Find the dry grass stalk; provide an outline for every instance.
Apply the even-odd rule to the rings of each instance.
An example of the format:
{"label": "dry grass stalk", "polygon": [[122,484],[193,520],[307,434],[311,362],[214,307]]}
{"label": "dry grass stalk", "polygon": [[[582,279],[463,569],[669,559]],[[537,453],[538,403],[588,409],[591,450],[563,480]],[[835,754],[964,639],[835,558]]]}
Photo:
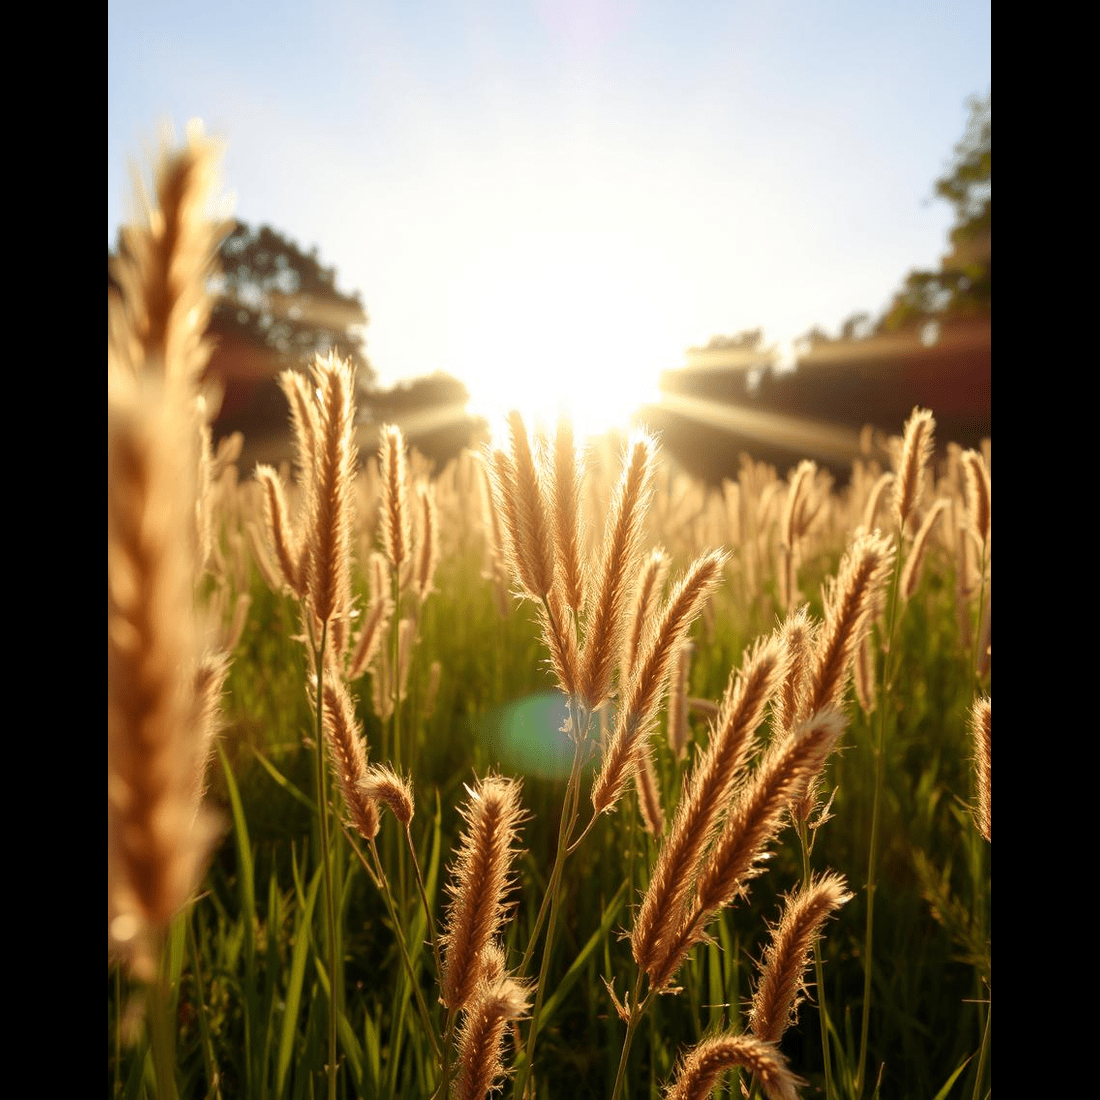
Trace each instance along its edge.
{"label": "dry grass stalk", "polygon": [[593,784],[591,796],[596,814],[606,812],[615,805],[626,783],[635,773],[640,753],[647,748],[645,741],[650,731],[665,688],[672,656],[683,641],[693,622],[720,581],[726,558],[722,552],[712,551],[697,559],[673,590],[653,632],[649,635],[636,669],[623,694],[613,736],[605,751],[600,771]]}
{"label": "dry grass stalk", "polygon": [[664,833],[665,818],[660,796],[659,782],[653,764],[652,754],[647,740],[639,754],[635,780],[643,826],[652,836],[659,837]]}
{"label": "dry grass stalk", "polygon": [[[384,580],[381,584],[372,582],[372,591],[371,598],[348,668],[347,678],[352,681],[358,679],[366,670],[379,651],[393,613],[393,602],[387,584]],[[388,580],[388,572],[384,557],[380,554],[375,554],[381,564],[381,576]]]}
{"label": "dry grass stalk", "polygon": [[186,902],[199,877],[218,828],[216,816],[198,809],[217,696],[224,676],[194,672],[199,654],[193,607],[196,576],[193,533],[194,472],[189,462],[191,418],[162,397],[164,387],[155,379],[142,379],[109,388],[108,453],[108,884],[109,937],[141,977],[152,977],[148,935],[165,925]]}
{"label": "dry grass stalk", "polygon": [[501,1051],[508,1022],[526,1017],[528,1009],[527,988],[511,978],[485,979],[478,986],[460,1024],[458,1043],[458,1072],[450,1093],[455,1100],[483,1100],[497,1085],[504,1073]]}
{"label": "dry grass stalk", "polygon": [[517,781],[489,775],[468,791],[470,798],[461,811],[467,826],[462,837],[448,888],[451,899],[448,906],[447,929],[442,939],[444,950],[442,985],[443,1002],[452,1013],[466,1007],[474,995],[480,976],[480,957],[503,926],[507,916],[509,892],[512,888],[511,866],[518,853],[514,847],[523,815]]}
{"label": "dry grass stalk", "polygon": [[433,580],[440,556],[438,520],[434,488],[430,485],[420,485],[417,490],[419,523],[417,564],[414,579],[418,598],[421,604],[433,590]]}
{"label": "dry grass stalk", "polygon": [[798,715],[802,718],[828,707],[841,707],[853,658],[866,632],[870,630],[893,559],[893,550],[888,539],[877,533],[861,532],[857,533],[841,562],[836,582],[826,594],[825,622],[820,634],[811,675]]}
{"label": "dry grass stalk", "polygon": [[[508,414],[512,448],[510,485],[514,498],[511,508],[506,509],[519,577],[527,592],[536,599],[546,596],[553,588],[555,571],[554,550],[542,477],[536,467],[525,427],[518,411]],[[515,530],[511,527],[514,516]]]}
{"label": "dry grass stalk", "polygon": [[566,605],[558,587],[546,596],[547,605],[538,604],[538,614],[544,642],[549,650],[552,668],[562,692],[571,700],[578,694],[578,670],[579,658],[576,641],[576,634],[571,621],[572,612]]}
{"label": "dry grass stalk", "polygon": [[885,472],[878,477],[869,494],[864,508],[861,526],[870,531],[877,527],[877,517],[883,496],[887,488],[892,485],[895,479],[893,473]]}
{"label": "dry grass stalk", "polygon": [[986,697],[975,700],[971,710],[971,728],[974,746],[974,764],[978,790],[977,824],[982,836],[991,843],[991,698]]}
{"label": "dry grass stalk", "polygon": [[820,712],[795,730],[785,742],[774,742],[726,818],[720,834],[704,860],[698,877],[694,909],[675,934],[664,938],[645,969],[654,988],[661,989],[673,978],[690,948],[706,939],[705,926],[714,912],[732,902],[758,873],[766,850],[780,830],[789,807],[802,797],[821,771],[844,727],[844,718],[836,709]]}
{"label": "dry grass stalk", "polygon": [[969,450],[962,455],[962,460],[966,484],[968,516],[972,527],[979,541],[984,544],[988,541],[991,524],[991,476],[982,457],[977,451]]}
{"label": "dry grass stalk", "polygon": [[933,436],[935,424],[931,411],[915,408],[906,423],[900,456],[898,461],[893,510],[898,530],[904,532],[911,517],[919,507],[926,468],[931,457],[934,443]]}
{"label": "dry grass stalk", "polygon": [[402,825],[408,826],[414,814],[414,799],[411,784],[385,765],[372,765],[368,771],[362,785],[363,792],[369,800],[386,805]]}
{"label": "dry grass stalk", "polygon": [[801,711],[801,698],[808,675],[811,659],[818,633],[818,626],[810,616],[808,606],[805,605],[789,613],[780,631],[780,638],[786,654],[783,682],[773,705],[773,726],[776,736],[785,736]]}
{"label": "dry grass stalk", "polygon": [[866,715],[872,714],[877,705],[877,695],[875,665],[875,650],[873,634],[867,633],[857,651],[853,667],[853,679],[858,703]]}
{"label": "dry grass stalk", "polygon": [[629,625],[624,635],[624,643],[620,671],[620,684],[626,684],[632,675],[647,627],[652,627],[655,609],[667,576],[670,560],[664,549],[656,548],[651,552],[642,565],[638,581]]}
{"label": "dry grass stalk", "polygon": [[295,444],[297,471],[297,482],[301,490],[308,496],[312,489],[312,477],[322,431],[309,382],[299,370],[286,370],[279,375],[279,383],[287,399],[291,414],[292,433]]}
{"label": "dry grass stalk", "polygon": [[368,778],[366,749],[355,714],[354,704],[345,686],[338,676],[326,674],[324,686],[323,729],[329,747],[331,767],[353,825],[363,838],[369,841],[378,833],[379,819],[377,805],[368,794],[366,785]]}
{"label": "dry grass stalk", "polygon": [[688,715],[689,707],[688,700],[691,660],[695,647],[689,637],[677,649],[673,659],[667,710],[667,734],[669,747],[676,758],[682,760],[686,757],[689,732]]}
{"label": "dry grass stalk", "polygon": [[581,550],[584,540],[579,509],[580,480],[571,424],[564,418],[559,421],[555,438],[554,457],[554,528],[558,575],[565,602],[577,616],[584,604],[586,588],[585,563]]}
{"label": "dry grass stalk", "polygon": [[410,559],[412,552],[409,510],[407,496],[407,475],[405,445],[400,428],[394,425],[385,425],[382,429],[379,455],[383,500],[381,512],[383,544],[386,556],[391,564],[400,583],[402,567]]}
{"label": "dry grass stalk", "polygon": [[261,464],[256,467],[255,475],[262,491],[266,526],[271,543],[275,550],[275,558],[281,575],[279,584],[271,586],[277,590],[286,585],[299,599],[305,594],[305,580],[301,568],[302,552],[291,523],[281,479],[272,467]]}
{"label": "dry grass stalk", "polygon": [[318,631],[329,623],[334,653],[343,655],[348,637],[348,619],[351,609],[351,542],[354,525],[354,482],[357,454],[354,438],[354,378],[351,364],[331,355],[325,359],[318,357],[313,368],[313,377],[317,392],[318,437],[310,497],[309,552],[306,571],[308,599]]}
{"label": "dry grass stalk", "polygon": [[805,1083],[791,1072],[784,1056],[776,1047],[747,1034],[721,1034],[703,1040],[684,1057],[674,1084],[665,1094],[666,1100],[707,1100],[725,1072],[735,1067],[741,1067],[757,1078],[769,1100],[797,1100],[797,1087]]}
{"label": "dry grass stalk", "polygon": [[940,516],[948,506],[949,502],[945,497],[937,500],[926,516],[917,533],[905,562],[900,580],[900,592],[903,599],[910,600],[919,584],[921,572],[931,533]]}
{"label": "dry grass stalk", "polygon": [[584,650],[582,655],[580,693],[587,709],[594,712],[610,695],[614,662],[621,649],[628,595],[635,572],[643,517],[647,509],[652,486],[655,446],[649,435],[636,434],[629,444],[627,462],[613,498],[593,598]]}
{"label": "dry grass stalk", "polygon": [[120,298],[109,302],[109,354],[116,366],[132,376],[156,376],[190,394],[196,393],[211,349],[205,335],[212,304],[206,285],[214,270],[220,228],[205,215],[217,178],[217,149],[197,128],[189,129],[186,147],[173,153],[161,152],[155,172],[156,204],[144,198],[139,214],[144,224],[125,227],[120,232],[120,254],[110,264],[121,291]]}
{"label": "dry grass stalk", "polygon": [[805,998],[805,972],[813,946],[825,921],[852,897],[842,876],[828,874],[818,880],[814,880],[787,900],[779,925],[774,929],[771,943],[765,950],[760,979],[755,991],[749,1016],[749,1026],[755,1036],[764,1041],[778,1044],[787,1028],[795,1023],[800,1002]]}
{"label": "dry grass stalk", "polygon": [[745,653],[741,676],[731,678],[706,750],[701,755],[677,807],[671,831],[660,852],[635,923],[631,939],[633,956],[640,967],[650,973],[656,970],[667,945],[681,927],[686,899],[693,885],[697,866],[720,824],[754,746],[754,732],[762,720],[767,703],[778,687],[783,673],[783,657],[780,645],[772,639]]}

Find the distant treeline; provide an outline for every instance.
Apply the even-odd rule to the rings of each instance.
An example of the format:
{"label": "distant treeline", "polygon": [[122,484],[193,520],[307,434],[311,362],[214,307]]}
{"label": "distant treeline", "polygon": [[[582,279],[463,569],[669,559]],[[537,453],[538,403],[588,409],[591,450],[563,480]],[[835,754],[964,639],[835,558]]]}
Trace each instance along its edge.
{"label": "distant treeline", "polygon": [[[782,475],[808,453],[831,471],[840,483],[847,481],[859,431],[866,425],[896,435],[916,404],[935,412],[938,438],[976,447],[983,436],[991,436],[991,362],[989,316],[957,319],[897,333],[878,332],[863,339],[843,338],[834,341],[815,333],[791,370],[780,370],[773,352],[759,348],[759,333],[713,342],[707,348],[691,350],[686,369],[668,372],[662,377],[663,403],[646,409],[646,422],[661,433],[664,447],[691,473],[714,484],[736,473],[742,452],[774,465]],[[853,446],[847,455],[835,432],[817,429],[843,429]]]}

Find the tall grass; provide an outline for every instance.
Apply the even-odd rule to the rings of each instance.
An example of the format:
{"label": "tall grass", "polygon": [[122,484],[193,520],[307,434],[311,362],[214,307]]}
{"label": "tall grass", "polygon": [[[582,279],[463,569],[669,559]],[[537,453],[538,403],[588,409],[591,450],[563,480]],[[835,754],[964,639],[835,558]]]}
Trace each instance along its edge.
{"label": "tall grass", "polygon": [[[123,402],[111,367],[108,639],[120,649],[109,665],[109,1091],[116,1096],[486,1096],[704,1096],[721,1082],[764,1096],[985,1096],[989,1090],[990,882],[989,457],[955,450],[933,471],[931,415],[918,413],[902,441],[871,441],[843,494],[805,462],[786,479],[750,461],[719,495],[674,474],[649,436],[633,436],[620,451],[578,453],[567,425],[543,440],[513,416],[509,446],[462,457],[433,476],[391,425],[375,441],[355,439],[351,372],[332,358],[284,380],[296,445],[295,469],[238,479],[230,445],[214,456],[194,414],[197,378],[155,407]],[[210,250],[197,184],[163,172],[140,254],[175,272],[174,248],[199,248],[180,302],[200,294]],[[155,360],[137,354],[146,311],[168,310],[160,347],[196,349],[172,328],[196,317],[164,306],[155,266],[133,270],[123,285],[128,392],[143,391]],[[164,716],[124,722],[126,638],[149,637]],[[158,471],[155,440],[168,407],[195,454],[193,480]],[[143,841],[131,807],[182,798],[172,843]],[[144,493],[128,487],[124,427],[146,440]],[[195,621],[233,652],[203,665],[187,657]],[[173,884],[156,906],[141,899],[135,849],[152,880]],[[230,829],[200,876],[217,811]],[[216,767],[204,772],[211,732],[221,728]],[[174,208],[181,233],[157,236]],[[126,530],[153,532],[140,554]],[[156,610],[178,605],[159,634]]]}

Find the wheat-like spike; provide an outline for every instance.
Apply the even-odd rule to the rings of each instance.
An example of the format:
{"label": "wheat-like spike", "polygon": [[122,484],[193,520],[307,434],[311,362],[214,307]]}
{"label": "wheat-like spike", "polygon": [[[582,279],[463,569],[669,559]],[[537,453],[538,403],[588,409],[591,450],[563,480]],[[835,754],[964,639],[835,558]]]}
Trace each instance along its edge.
{"label": "wheat-like spike", "polygon": [[749,1027],[755,1036],[764,1041],[778,1044],[787,1028],[795,1023],[805,988],[805,972],[811,952],[825,921],[853,896],[847,889],[844,877],[834,874],[828,874],[810,883],[787,899],[780,922],[773,931],[771,943],[765,950],[760,979],[755,991],[749,1016]]}
{"label": "wheat-like spike", "polygon": [[876,520],[882,498],[887,488],[891,486],[895,480],[893,472],[885,472],[878,477],[867,498],[863,513],[861,526],[868,530],[874,530],[877,526]]}
{"label": "wheat-like spike", "polygon": [[213,302],[206,286],[214,273],[219,227],[207,218],[206,209],[217,180],[218,148],[195,127],[189,130],[187,144],[176,152],[161,151],[155,174],[157,201],[141,212],[145,225],[126,227],[120,234],[120,253],[112,265],[122,293],[111,322],[109,353],[116,365],[134,374],[156,374],[189,395],[196,392],[211,346],[205,334]]}
{"label": "wheat-like spike", "polygon": [[981,454],[969,449],[962,456],[966,485],[968,518],[980,542],[984,543],[988,540],[991,524],[991,476]]}
{"label": "wheat-like spike", "polygon": [[479,977],[479,960],[483,951],[500,931],[507,917],[508,895],[512,888],[512,864],[518,853],[514,847],[523,816],[518,782],[491,775],[480,781],[474,789],[467,788],[470,798],[461,810],[466,826],[450,876],[447,928],[442,940],[444,951],[442,983],[443,1002],[451,1012],[457,1012],[468,1004],[473,996]]}
{"label": "wheat-like spike", "polygon": [[662,548],[652,550],[642,565],[638,581],[628,629],[625,631],[620,673],[620,684],[626,684],[632,675],[647,627],[652,627],[654,616],[653,612],[658,602],[669,570],[670,558]]}
{"label": "wheat-like spike", "polygon": [[383,546],[387,557],[400,581],[402,567],[412,554],[409,510],[407,496],[407,474],[405,444],[400,428],[395,425],[384,425],[382,429],[379,455],[383,500],[381,512]]}
{"label": "wheat-like spike", "polygon": [[520,576],[529,594],[536,599],[546,596],[553,588],[555,573],[554,547],[542,478],[533,458],[526,429],[519,413],[514,411],[508,417],[512,447],[512,466],[516,513],[519,524],[514,535],[516,556],[521,564]]}
{"label": "wheat-like spike", "polygon": [[528,990],[525,985],[507,977],[494,980],[483,980],[478,986],[468,1006],[459,1029],[458,1044],[458,1072],[450,1093],[455,1100],[483,1100],[498,1084],[504,1073],[501,1050],[508,1022],[526,1017],[528,1009]]}
{"label": "wheat-like spike", "polygon": [[296,596],[301,597],[304,590],[304,581],[301,569],[301,549],[291,522],[281,479],[272,467],[261,464],[256,467],[255,476],[262,489],[265,523],[270,541],[273,546],[282,581]]}
{"label": "wheat-like spike", "polygon": [[661,989],[672,979],[690,948],[705,939],[705,926],[715,911],[731,903],[759,871],[766,850],[780,830],[789,807],[802,797],[819,774],[844,728],[844,717],[833,709],[819,713],[796,729],[787,740],[773,743],[749,783],[745,786],[730,812],[712,849],[703,857],[698,876],[694,909],[683,921],[677,933],[665,938],[646,969],[654,988]]}
{"label": "wheat-like spike", "polygon": [[651,728],[665,688],[672,656],[687,634],[693,622],[720,581],[726,558],[723,552],[711,551],[696,560],[672,592],[655,629],[649,637],[631,681],[625,690],[616,722],[614,735],[604,754],[602,766],[593,784],[591,797],[596,814],[610,810],[616,803],[626,783],[635,772],[637,757]]}
{"label": "wheat-like spike", "polygon": [[899,531],[905,531],[910,518],[919,506],[925,471],[932,454],[934,443],[933,437],[935,422],[931,412],[918,407],[914,409],[905,426],[902,447],[897,470],[894,499],[894,516]]}
{"label": "wheat-like spike", "polygon": [[687,753],[687,742],[689,733],[688,716],[688,695],[691,662],[694,646],[689,637],[677,649],[673,659],[667,710],[667,737],[670,750],[678,759],[683,760]]}
{"label": "wheat-like spike", "polygon": [[414,799],[411,784],[399,776],[387,765],[372,765],[368,770],[362,784],[363,791],[369,800],[386,805],[400,822],[406,826],[410,823],[414,813]]}
{"label": "wheat-like spike", "polygon": [[665,946],[680,928],[685,901],[694,883],[694,873],[700,858],[711,841],[730,802],[755,743],[753,735],[763,718],[764,711],[782,678],[784,667],[782,648],[773,638],[745,652],[741,675],[732,674],[707,749],[701,754],[678,804],[670,834],[661,849],[633,928],[631,942],[634,959],[644,971],[655,970]]}
{"label": "wheat-like spike", "polygon": [[987,697],[976,699],[971,710],[971,727],[974,746],[974,764],[978,790],[977,824],[982,836],[991,843],[991,699]]}
{"label": "wheat-like spike", "polygon": [[[550,652],[551,664],[562,692],[571,699],[576,696],[578,688],[578,655],[575,631],[572,622],[572,611],[565,603],[559,588],[555,587],[548,595],[546,608],[540,603],[538,607],[538,614],[544,642]],[[548,616],[547,606],[551,612]]]}
{"label": "wheat-like spike", "polygon": [[801,698],[808,675],[811,658],[817,636],[818,626],[809,614],[808,604],[789,613],[780,630],[780,638],[786,654],[783,682],[774,702],[772,722],[776,736],[785,736],[799,714]]}
{"label": "wheat-like spike", "polygon": [[924,559],[931,533],[940,516],[948,506],[949,502],[946,498],[939,498],[929,511],[914,538],[913,543],[902,570],[900,581],[900,592],[903,599],[909,600],[915,592],[919,582]]}
{"label": "wheat-like spike", "polygon": [[797,1088],[806,1083],[791,1072],[784,1056],[776,1047],[747,1034],[719,1034],[703,1040],[684,1057],[675,1082],[665,1094],[665,1100],[707,1100],[723,1073],[735,1067],[741,1067],[757,1078],[769,1100],[798,1100]]}
{"label": "wheat-like spike", "polygon": [[584,604],[586,583],[585,564],[581,554],[581,547],[584,543],[579,506],[580,481],[571,424],[565,417],[558,422],[554,451],[554,530],[557,559],[557,570],[565,602],[577,616]]}
{"label": "wheat-like spike", "polygon": [[837,581],[827,600],[824,625],[819,635],[815,661],[799,713],[800,719],[828,707],[839,707],[842,703],[852,660],[865,634],[871,627],[893,558],[893,549],[887,538],[876,532],[871,534],[859,530],[841,561]]}
{"label": "wheat-like spike", "polygon": [[415,576],[415,584],[418,598],[421,604],[434,589],[433,580],[440,556],[438,518],[434,488],[430,485],[419,485],[417,491],[420,517],[417,562]]}
{"label": "wheat-like spike", "polygon": [[331,767],[353,824],[362,837],[369,841],[378,833],[379,817],[377,805],[367,792],[366,785],[368,778],[366,749],[355,714],[354,705],[346,687],[336,674],[325,674],[323,700],[323,730],[329,748]]}
{"label": "wheat-like spike", "polygon": [[342,654],[346,645],[348,618],[351,608],[351,542],[354,525],[354,481],[357,453],[354,438],[353,370],[351,364],[331,355],[325,359],[318,357],[314,370],[319,402],[318,423],[320,430],[313,480],[310,550],[307,577],[307,597],[318,625],[332,624],[333,653]]}
{"label": "wheat-like spike", "polygon": [[192,605],[196,572],[193,532],[194,476],[191,422],[158,379],[116,376],[108,386],[108,940],[127,955],[136,974],[152,978],[149,933],[165,927],[194,889],[218,829],[217,817],[198,808],[210,725],[209,713],[221,688],[212,675],[196,700],[194,665],[198,652]]}
{"label": "wheat-like spike", "polygon": [[642,520],[647,509],[652,485],[655,445],[648,435],[638,433],[629,445],[627,462],[613,498],[596,585],[592,595],[596,603],[591,611],[582,659],[581,695],[587,709],[594,712],[609,697],[615,659],[620,651],[628,593],[634,575]]}

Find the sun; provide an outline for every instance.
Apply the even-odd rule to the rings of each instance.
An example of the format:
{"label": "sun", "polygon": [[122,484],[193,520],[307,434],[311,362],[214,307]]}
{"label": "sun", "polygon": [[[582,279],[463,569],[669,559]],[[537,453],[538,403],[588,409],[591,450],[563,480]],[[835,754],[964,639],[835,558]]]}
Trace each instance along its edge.
{"label": "sun", "polygon": [[676,365],[682,352],[669,332],[662,330],[662,312],[634,257],[617,250],[596,247],[589,238],[562,239],[558,236],[533,248],[496,250],[469,267],[469,288],[459,321],[459,361],[455,369],[470,391],[470,412],[486,417],[496,437],[507,412],[516,408],[529,424],[551,426],[563,414],[571,419],[577,439],[585,439],[628,424],[638,407],[657,400],[660,371]]}

